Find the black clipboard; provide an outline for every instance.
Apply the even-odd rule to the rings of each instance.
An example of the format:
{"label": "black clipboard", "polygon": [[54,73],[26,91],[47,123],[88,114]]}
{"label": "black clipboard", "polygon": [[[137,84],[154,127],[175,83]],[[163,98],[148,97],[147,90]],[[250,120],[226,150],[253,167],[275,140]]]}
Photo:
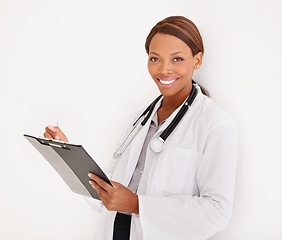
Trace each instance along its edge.
{"label": "black clipboard", "polygon": [[90,178],[88,177],[88,173],[92,173],[98,176],[104,180],[112,186],[108,178],[98,165],[85,150],[82,145],[77,145],[64,142],[52,139],[45,138],[41,137],[36,137],[29,135],[24,134],[24,136],[39,152],[51,165],[58,173],[66,183],[73,192],[92,198],[101,199],[95,190],[89,183]]}

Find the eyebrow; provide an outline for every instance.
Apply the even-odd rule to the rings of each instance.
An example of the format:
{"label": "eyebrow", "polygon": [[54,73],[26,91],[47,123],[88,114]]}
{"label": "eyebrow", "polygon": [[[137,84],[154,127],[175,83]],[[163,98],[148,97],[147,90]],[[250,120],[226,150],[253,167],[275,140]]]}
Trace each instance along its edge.
{"label": "eyebrow", "polygon": [[154,52],[150,52],[149,54],[159,55],[158,56],[160,55]]}
{"label": "eyebrow", "polygon": [[178,51],[179,52],[175,52],[169,55],[175,55],[180,53],[185,55],[185,53]]}
{"label": "eyebrow", "polygon": [[[172,55],[170,56],[175,55],[180,53],[185,55],[185,53],[178,51],[179,52],[175,52],[169,55]],[[158,56],[161,56],[159,54],[154,52],[150,52],[150,54],[154,54]]]}

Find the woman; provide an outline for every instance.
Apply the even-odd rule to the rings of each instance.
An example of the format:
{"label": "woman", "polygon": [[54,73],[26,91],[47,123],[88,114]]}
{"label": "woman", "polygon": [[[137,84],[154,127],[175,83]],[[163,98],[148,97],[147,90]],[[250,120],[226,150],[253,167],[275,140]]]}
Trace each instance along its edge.
{"label": "woman", "polygon": [[[234,188],[237,157],[237,141],[236,128],[231,118],[209,98],[205,96],[206,92],[192,80],[193,72],[201,67],[204,50],[202,39],[196,26],[189,20],[180,16],[173,16],[165,19],[154,26],[147,38],[145,46],[148,54],[148,71],[157,85],[163,97],[156,102],[148,121],[135,137],[118,159],[114,161],[111,169],[107,174],[112,180],[112,187],[93,174],[89,174],[91,184],[99,194],[103,204],[100,222],[97,228],[97,234],[95,239],[107,240],[114,239],[166,239],[184,239],[205,240],[224,228],[231,217]],[[184,113],[180,121],[168,136],[163,145],[163,149],[156,150],[153,143],[178,116],[188,98],[191,106],[188,111]],[[48,126],[43,136],[68,141],[65,136],[58,127]],[[192,94],[196,99],[191,100]]]}

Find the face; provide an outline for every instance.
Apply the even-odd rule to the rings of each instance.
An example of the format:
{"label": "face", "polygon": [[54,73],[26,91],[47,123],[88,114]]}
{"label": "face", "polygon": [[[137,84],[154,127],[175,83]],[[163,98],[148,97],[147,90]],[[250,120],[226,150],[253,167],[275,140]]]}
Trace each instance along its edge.
{"label": "face", "polygon": [[148,69],[151,76],[157,85],[161,93],[166,97],[170,97],[174,96],[177,97],[188,96],[192,88],[192,78],[194,70],[199,68],[201,64],[202,58],[202,54],[201,52],[193,56],[191,49],[181,40],[171,35],[159,33],[152,38],[149,48],[148,63]]}

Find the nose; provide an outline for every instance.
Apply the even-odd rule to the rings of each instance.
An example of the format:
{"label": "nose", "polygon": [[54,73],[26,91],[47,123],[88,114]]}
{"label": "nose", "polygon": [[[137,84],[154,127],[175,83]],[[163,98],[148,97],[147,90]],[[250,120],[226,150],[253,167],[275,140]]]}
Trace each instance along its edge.
{"label": "nose", "polygon": [[158,74],[159,73],[160,74],[166,75],[167,74],[171,74],[173,72],[172,69],[172,68],[169,62],[167,61],[162,61],[159,66]]}

